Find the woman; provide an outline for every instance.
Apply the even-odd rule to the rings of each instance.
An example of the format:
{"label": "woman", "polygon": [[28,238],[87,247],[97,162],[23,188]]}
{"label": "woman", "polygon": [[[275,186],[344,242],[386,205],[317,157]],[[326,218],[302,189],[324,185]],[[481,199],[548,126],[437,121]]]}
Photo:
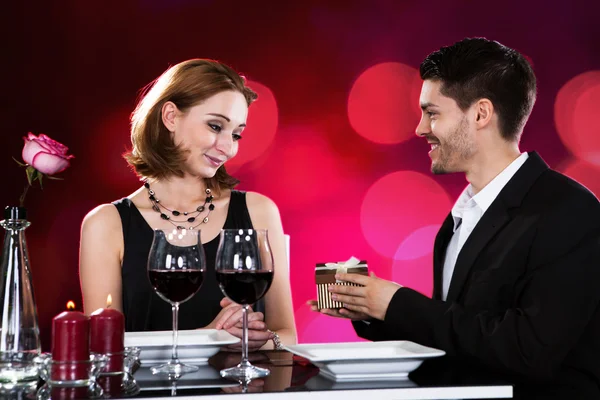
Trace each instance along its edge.
{"label": "woman", "polygon": [[[127,331],[172,329],[171,306],[155,294],[147,278],[146,264],[153,237],[153,229],[200,229],[207,261],[207,271],[205,280],[198,293],[180,306],[179,329],[211,328],[224,329],[241,338],[241,307],[223,297],[215,278],[214,265],[220,229],[241,228],[267,229],[277,270],[272,285],[265,298],[265,313],[252,311],[249,315],[249,349],[273,348],[279,339],[283,344],[295,344],[296,337],[282,224],[277,206],[269,199],[257,193],[232,190],[239,181],[227,174],[224,164],[236,155],[246,122],[249,105],[258,97],[245,83],[243,78],[226,65],[212,60],[192,59],[173,66],[147,87],[131,118],[132,151],[124,155],[130,166],[144,182],[143,186],[127,197],[112,203],[100,205],[88,214],[82,223],[80,251],[80,273],[85,313],[90,313],[105,305],[108,294],[112,295],[114,308],[124,311]],[[195,216],[194,222],[186,222],[190,215]]]}

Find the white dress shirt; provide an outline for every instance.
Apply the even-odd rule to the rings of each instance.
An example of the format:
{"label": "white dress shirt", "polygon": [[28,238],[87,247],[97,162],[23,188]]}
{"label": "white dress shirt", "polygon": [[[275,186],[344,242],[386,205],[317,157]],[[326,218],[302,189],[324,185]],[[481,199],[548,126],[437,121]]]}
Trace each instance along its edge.
{"label": "white dress shirt", "polygon": [[445,257],[443,269],[442,296],[442,300],[446,300],[457,259],[463,246],[473,230],[483,215],[503,188],[525,162],[528,157],[528,153],[523,153],[509,165],[490,182],[478,193],[473,196],[473,189],[471,183],[467,186],[460,196],[452,209],[451,213],[454,221],[454,233],[448,245]]}

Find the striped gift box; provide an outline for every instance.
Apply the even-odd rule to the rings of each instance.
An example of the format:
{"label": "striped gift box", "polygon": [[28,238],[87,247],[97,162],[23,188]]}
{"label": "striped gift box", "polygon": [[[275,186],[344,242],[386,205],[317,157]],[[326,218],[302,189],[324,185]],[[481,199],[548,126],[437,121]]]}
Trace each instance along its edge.
{"label": "striped gift box", "polygon": [[[324,263],[316,264],[315,274],[315,278],[317,289],[317,293],[318,309],[338,309],[343,307],[342,303],[338,301],[333,301],[331,298],[331,294],[328,290],[330,285],[355,286],[355,287],[362,286],[348,282],[336,282],[335,275],[338,269],[326,267]],[[361,261],[360,264],[347,268],[347,273],[355,273],[368,276],[368,269],[366,261]]]}

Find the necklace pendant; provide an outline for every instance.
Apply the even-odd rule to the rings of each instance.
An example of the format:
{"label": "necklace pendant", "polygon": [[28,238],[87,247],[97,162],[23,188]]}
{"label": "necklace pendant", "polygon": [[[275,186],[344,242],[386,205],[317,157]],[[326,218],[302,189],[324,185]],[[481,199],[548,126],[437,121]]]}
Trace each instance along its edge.
{"label": "necklace pendant", "polygon": [[187,222],[192,223],[197,219],[195,217],[191,217],[187,219]]}
{"label": "necklace pendant", "polygon": [[209,219],[208,217],[205,217],[202,222],[205,224],[206,223],[210,220]]}
{"label": "necklace pendant", "polygon": [[177,229],[180,230],[185,230],[185,227],[181,226],[177,226]]}
{"label": "necklace pendant", "polygon": [[173,210],[172,213],[174,216],[179,216],[181,213],[179,211],[175,210]]}
{"label": "necklace pendant", "polygon": [[161,218],[164,220],[168,220],[170,219],[169,216],[163,213],[161,213]]}
{"label": "necklace pendant", "polygon": [[203,212],[205,208],[204,206],[199,206],[197,209],[198,212]]}

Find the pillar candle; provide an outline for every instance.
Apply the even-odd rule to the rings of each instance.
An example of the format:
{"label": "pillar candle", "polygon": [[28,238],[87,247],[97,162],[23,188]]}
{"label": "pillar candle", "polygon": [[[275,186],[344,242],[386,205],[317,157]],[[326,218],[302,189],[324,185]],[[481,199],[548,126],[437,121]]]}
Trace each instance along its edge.
{"label": "pillar candle", "polygon": [[55,317],[52,322],[52,348],[51,346],[52,358],[51,379],[56,380],[69,380],[84,379],[88,377],[89,363],[89,340],[90,318],[78,311],[74,311],[75,305],[71,301],[67,303],[67,311],[63,312]]}
{"label": "pillar candle", "polygon": [[97,310],[90,315],[91,319],[91,323],[90,350],[95,353],[106,354],[110,357],[104,372],[117,372],[123,370],[124,332],[124,316],[120,311],[110,308],[111,302],[110,294],[107,300],[107,308],[102,308]]}
{"label": "pillar candle", "polygon": [[54,317],[52,325],[52,359],[55,361],[84,361],[89,360],[89,340],[90,318],[78,311],[73,311],[75,306],[73,302],[69,302],[67,305],[68,310]]}

